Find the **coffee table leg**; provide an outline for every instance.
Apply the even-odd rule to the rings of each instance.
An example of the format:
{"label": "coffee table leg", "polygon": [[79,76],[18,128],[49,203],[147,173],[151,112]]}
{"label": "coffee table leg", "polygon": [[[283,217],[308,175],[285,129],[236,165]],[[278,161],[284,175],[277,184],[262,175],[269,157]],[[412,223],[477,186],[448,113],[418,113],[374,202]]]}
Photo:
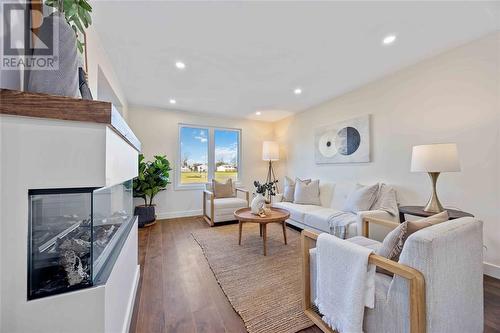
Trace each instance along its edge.
{"label": "coffee table leg", "polygon": [[265,222],[263,225],[262,223],[263,233],[263,244],[264,256],[268,255],[267,254],[267,243],[266,245],[267,237],[267,225]]}
{"label": "coffee table leg", "polygon": [[283,232],[284,240],[285,245],[287,245],[286,227],[286,223],[284,220],[282,223]]}
{"label": "coffee table leg", "polygon": [[243,224],[241,220],[239,222],[239,240],[238,244],[241,245],[242,231],[242,226]]}
{"label": "coffee table leg", "polygon": [[259,223],[259,229],[260,237],[262,237],[262,224]]}

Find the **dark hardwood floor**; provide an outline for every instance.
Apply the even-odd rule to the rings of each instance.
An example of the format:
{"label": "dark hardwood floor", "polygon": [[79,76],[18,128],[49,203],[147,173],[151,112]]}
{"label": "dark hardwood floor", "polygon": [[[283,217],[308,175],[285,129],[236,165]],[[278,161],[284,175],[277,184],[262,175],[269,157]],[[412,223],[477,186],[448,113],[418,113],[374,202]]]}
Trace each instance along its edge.
{"label": "dark hardwood floor", "polygon": [[[153,226],[139,230],[139,257],[141,268],[141,275],[130,332],[146,332],[150,333],[163,332],[205,332],[209,333],[228,332],[246,332],[243,321],[233,309],[218,284],[200,248],[191,236],[191,231],[209,226],[199,217],[161,220]],[[484,281],[485,303],[485,332],[500,332],[500,281],[486,276]],[[317,333],[322,332],[316,327],[312,327],[301,332],[304,333]]]}

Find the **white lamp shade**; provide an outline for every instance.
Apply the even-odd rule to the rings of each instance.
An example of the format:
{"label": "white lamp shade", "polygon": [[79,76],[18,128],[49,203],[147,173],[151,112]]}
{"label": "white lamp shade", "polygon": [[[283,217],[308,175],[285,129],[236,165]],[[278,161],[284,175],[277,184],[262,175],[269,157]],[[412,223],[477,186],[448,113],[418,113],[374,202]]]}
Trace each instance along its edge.
{"label": "white lamp shade", "polygon": [[279,145],[277,142],[271,141],[265,141],[263,142],[262,155],[262,159],[266,161],[278,161],[279,159]]}
{"label": "white lamp shade", "polygon": [[424,145],[414,146],[412,151],[411,172],[455,172],[460,171],[460,163],[458,155],[457,144],[432,144],[430,145]]}

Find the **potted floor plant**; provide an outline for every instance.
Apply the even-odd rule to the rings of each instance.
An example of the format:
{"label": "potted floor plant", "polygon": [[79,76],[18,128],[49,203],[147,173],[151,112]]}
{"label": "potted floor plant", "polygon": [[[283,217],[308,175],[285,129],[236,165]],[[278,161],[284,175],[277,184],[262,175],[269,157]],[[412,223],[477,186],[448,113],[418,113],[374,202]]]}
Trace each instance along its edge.
{"label": "potted floor plant", "polygon": [[154,197],[161,191],[165,190],[168,184],[170,184],[170,163],[166,158],[166,156],[154,156],[153,161],[145,161],[144,155],[140,153],[138,160],[138,177],[135,178],[133,184],[133,189],[134,197],[142,198],[144,200],[144,204],[135,207],[135,213],[138,217],[138,223],[140,227],[150,226],[156,222],[155,206],[153,202]]}

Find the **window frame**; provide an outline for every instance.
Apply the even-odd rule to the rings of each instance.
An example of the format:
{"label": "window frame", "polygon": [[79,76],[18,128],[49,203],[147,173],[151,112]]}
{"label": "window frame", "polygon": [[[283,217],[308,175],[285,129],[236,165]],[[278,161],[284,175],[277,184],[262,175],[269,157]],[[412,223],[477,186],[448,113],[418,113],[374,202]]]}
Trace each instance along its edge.
{"label": "window frame", "polygon": [[[176,164],[174,168],[175,180],[174,190],[204,190],[207,184],[211,183],[213,178],[215,177],[216,166],[215,155],[215,131],[220,130],[233,131],[238,132],[238,152],[237,157],[238,175],[236,180],[233,180],[237,186],[241,184],[242,174],[242,166],[241,162],[242,158],[242,129],[238,128],[203,125],[184,123],[178,123],[177,153]],[[208,131],[207,152],[207,183],[194,183],[182,184],[181,181],[181,135],[181,131],[183,127],[202,129]]]}

